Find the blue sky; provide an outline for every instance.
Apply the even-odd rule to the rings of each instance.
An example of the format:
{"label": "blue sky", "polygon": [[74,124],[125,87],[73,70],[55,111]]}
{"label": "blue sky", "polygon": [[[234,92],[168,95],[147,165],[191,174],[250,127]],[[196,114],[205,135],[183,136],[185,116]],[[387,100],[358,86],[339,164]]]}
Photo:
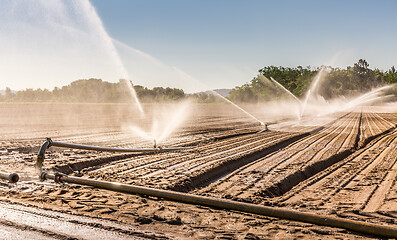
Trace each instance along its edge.
{"label": "blue sky", "polygon": [[[351,65],[360,58],[367,59],[371,66],[386,70],[397,63],[397,1],[259,1],[211,0],[191,1],[175,0],[161,1],[157,0],[123,1],[91,0],[109,33],[114,38],[151,55],[170,65],[176,66],[204,81],[213,75],[229,87],[250,80],[250,74],[267,65],[298,66],[317,66],[328,64],[343,67]],[[235,70],[236,78],[231,77],[227,70],[230,68]],[[230,78],[230,85],[227,79],[221,80],[222,75]]]}
{"label": "blue sky", "polygon": [[[150,87],[159,86],[181,87],[190,92],[211,88],[231,88],[251,80],[260,68],[270,65],[283,66],[320,66],[324,64],[341,67],[352,65],[361,58],[366,59],[372,68],[389,69],[392,65],[397,66],[397,1],[321,1],[307,0],[303,1],[211,0],[117,0],[43,1],[23,0],[19,1],[1,0],[2,6],[0,13],[0,32],[4,38],[0,40],[0,51],[4,52],[0,59],[0,87],[9,86],[16,89],[61,86],[81,78],[98,77],[108,81],[116,81],[121,78],[129,77],[134,83]],[[110,36],[112,43],[107,40]]]}

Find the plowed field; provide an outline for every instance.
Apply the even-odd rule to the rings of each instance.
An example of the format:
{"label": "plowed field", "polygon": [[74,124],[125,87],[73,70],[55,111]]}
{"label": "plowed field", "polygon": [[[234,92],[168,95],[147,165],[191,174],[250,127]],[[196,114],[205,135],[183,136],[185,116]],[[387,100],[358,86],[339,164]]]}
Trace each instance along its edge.
{"label": "plowed field", "polygon": [[[45,169],[75,176],[165,189],[270,206],[275,206],[350,219],[392,225],[397,224],[397,151],[396,113],[375,107],[361,108],[353,112],[345,112],[323,117],[308,117],[299,121],[289,118],[273,118],[254,106],[245,106],[252,114],[269,123],[269,132],[257,123],[228,104],[192,105],[192,111],[185,123],[166,140],[160,143],[161,147],[191,147],[184,150],[155,153],[110,153],[51,147],[47,152],[44,164]],[[21,181],[16,184],[0,181],[0,194],[2,203],[7,212],[0,216],[0,230],[9,231],[15,229],[44,239],[92,238],[106,234],[113,238],[190,239],[272,239],[276,238],[367,239],[375,237],[345,230],[237,212],[172,202],[152,197],[131,195],[76,185],[39,180],[34,166],[39,148],[47,136],[56,141],[109,147],[132,148],[149,148],[153,146],[152,140],[142,138],[128,130],[128,125],[136,125],[146,129],[151,129],[151,122],[136,116],[127,105],[104,104],[0,104],[0,161],[1,171],[20,173]],[[68,227],[61,230],[54,226],[43,226],[51,218]],[[18,217],[12,217],[14,211],[16,215],[33,214],[32,221],[18,221]],[[146,114],[155,118],[158,106],[146,106],[149,110]],[[84,231],[90,232],[91,236],[84,236]]]}

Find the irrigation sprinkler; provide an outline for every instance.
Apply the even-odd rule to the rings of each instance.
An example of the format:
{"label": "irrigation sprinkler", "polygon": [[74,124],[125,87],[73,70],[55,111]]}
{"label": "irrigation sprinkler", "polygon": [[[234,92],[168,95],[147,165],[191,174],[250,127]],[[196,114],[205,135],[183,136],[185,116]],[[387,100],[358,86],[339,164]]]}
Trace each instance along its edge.
{"label": "irrigation sprinkler", "polygon": [[0,178],[3,179],[7,180],[11,183],[15,183],[19,181],[19,175],[15,173],[10,173],[12,174],[1,172],[0,173]]}
{"label": "irrigation sprinkler", "polygon": [[264,124],[264,128],[256,133],[259,133],[257,134],[264,132],[269,131],[268,126],[267,124]]}
{"label": "irrigation sprinkler", "polygon": [[172,151],[183,150],[193,148],[191,147],[183,147],[165,148],[157,147],[155,144],[154,148],[137,149],[115,148],[106,147],[92,146],[76,144],[66,143],[54,141],[50,138],[46,138],[46,140],[42,145],[39,151],[37,158],[37,166],[41,173],[44,159],[45,159],[45,154],[46,150],[52,146],[56,147],[87,150],[106,152],[115,152],[134,153],[132,152],[139,153],[146,153],[167,152]]}
{"label": "irrigation sprinkler", "polygon": [[229,200],[178,192],[132,185],[83,178],[64,175],[65,174],[53,174],[41,172],[41,180],[51,179],[58,183],[68,183],[84,185],[119,192],[157,197],[173,201],[216,208],[232,210],[249,213],[303,222],[326,226],[341,228],[362,233],[385,237],[397,238],[397,228],[393,226],[383,225],[346,219],[337,217],[320,215],[282,208],[272,207]]}

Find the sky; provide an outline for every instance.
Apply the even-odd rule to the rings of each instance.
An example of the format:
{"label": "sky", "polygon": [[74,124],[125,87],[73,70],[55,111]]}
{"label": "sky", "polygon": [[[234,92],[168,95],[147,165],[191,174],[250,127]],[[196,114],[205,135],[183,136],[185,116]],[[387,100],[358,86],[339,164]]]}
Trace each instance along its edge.
{"label": "sky", "polygon": [[232,88],[247,82],[257,75],[259,69],[269,65],[295,67],[299,65],[317,67],[324,64],[339,67],[351,66],[361,58],[366,59],[370,67],[385,70],[397,65],[397,1],[365,1],[361,0],[339,1],[307,0],[303,1],[227,0],[127,0],[77,0],[73,1],[51,0],[0,0],[0,90],[7,86],[13,89],[60,87],[78,79],[97,78],[112,82],[122,78],[130,79],[133,83],[149,87],[160,86],[178,87],[190,92],[219,88]]}

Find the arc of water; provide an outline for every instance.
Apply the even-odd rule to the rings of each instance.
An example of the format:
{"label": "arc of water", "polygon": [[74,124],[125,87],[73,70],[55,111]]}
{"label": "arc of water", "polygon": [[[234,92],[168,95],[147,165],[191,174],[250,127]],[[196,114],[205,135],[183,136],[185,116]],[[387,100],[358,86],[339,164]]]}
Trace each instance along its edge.
{"label": "arc of water", "polygon": [[390,88],[394,85],[388,85],[386,86],[380,87],[373,90],[358,97],[353,99],[354,100],[349,101],[343,109],[344,110],[350,109],[357,106],[380,99],[381,98],[388,97],[386,96],[379,96],[379,95],[381,92],[382,91]]}
{"label": "arc of water", "polygon": [[317,74],[313,83],[309,89],[307,93],[303,104],[302,109],[300,116],[301,119],[303,115],[307,106],[308,100],[310,99],[311,95],[317,87],[317,86],[319,82],[322,77],[322,76],[325,71],[325,67],[323,65],[320,70]]}
{"label": "arc of water", "polygon": [[[229,103],[244,113],[248,116],[261,124],[262,126],[266,124],[265,123],[254,116],[236,104],[228,99],[217,92],[213,90],[210,90],[213,94],[219,97],[228,103]],[[201,85],[205,85],[204,84],[191,76],[183,71],[176,67],[173,67],[174,70],[182,76]]]}
{"label": "arc of water", "polygon": [[112,41],[112,39],[106,30],[104,26],[102,21],[96,11],[96,10],[89,0],[80,1],[81,5],[82,3],[83,8],[86,12],[87,16],[91,16],[97,27],[100,34],[100,36],[105,43],[111,54],[115,62],[119,68],[123,79],[126,80],[126,85],[139,110],[143,115],[144,113],[142,106],[135,90],[131,84],[127,79],[129,79],[129,76],[121,59]]}
{"label": "arc of water", "polygon": [[302,109],[300,113],[299,119],[301,119],[303,115],[307,105],[308,101],[310,97],[311,91],[311,90],[310,88],[306,94],[305,100],[304,101],[302,105]]}
{"label": "arc of water", "polygon": [[[281,84],[272,77],[270,78],[273,83],[274,83],[282,89],[294,99],[300,104],[302,104],[302,101],[298,98],[292,93]],[[262,76],[266,78],[267,79],[265,76],[261,75]]]}
{"label": "arc of water", "polygon": [[243,112],[250,117],[257,121],[263,126],[265,125],[265,123],[254,116],[236,104],[228,99],[217,92],[213,90],[210,90],[212,93],[221,98],[225,101],[231,104],[238,109]]}
{"label": "arc of water", "polygon": [[133,83],[128,80],[124,79],[120,79],[120,83],[121,81],[127,88],[131,96],[134,100],[141,114],[144,115],[144,111],[139,99],[135,90],[132,84]]}
{"label": "arc of water", "polygon": [[259,74],[257,78],[265,84],[269,83],[267,82],[272,82],[275,84],[284,91],[295,100],[297,101],[299,105],[298,109],[296,109],[296,114],[299,121],[300,119],[300,110],[302,105],[302,101],[299,99],[287,89],[281,84],[278,82],[272,77],[270,77],[271,81],[265,76],[263,74]]}

